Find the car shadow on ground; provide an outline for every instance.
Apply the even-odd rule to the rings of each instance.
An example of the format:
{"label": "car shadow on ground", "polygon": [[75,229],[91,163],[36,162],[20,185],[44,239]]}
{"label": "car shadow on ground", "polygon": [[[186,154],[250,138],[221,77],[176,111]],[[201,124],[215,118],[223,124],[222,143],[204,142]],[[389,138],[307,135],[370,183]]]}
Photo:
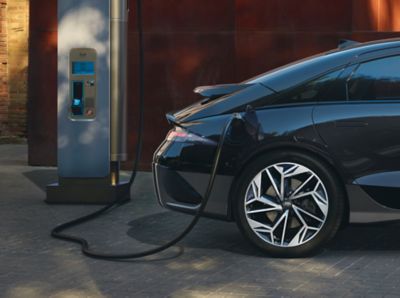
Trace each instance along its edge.
{"label": "car shadow on ground", "polygon": [[392,222],[387,222],[368,224],[351,224],[340,230],[335,238],[328,246],[328,250],[339,251],[353,251],[357,250],[362,251],[400,251],[400,221],[390,221]]}
{"label": "car shadow on ground", "polygon": [[[326,248],[325,253],[343,251],[393,251],[400,250],[400,222],[387,222],[389,223],[366,224],[352,224],[340,230],[335,238],[330,242]],[[229,223],[212,219],[202,218],[194,230],[182,242],[183,246],[192,248],[213,249],[223,250],[245,255],[249,255],[266,256],[252,245],[243,237],[234,223]],[[129,224],[132,228],[126,233],[130,236],[141,242],[153,245],[158,245],[168,241],[173,237],[172,233],[176,233],[183,230],[189,222],[188,216],[173,212],[164,212],[153,214],[133,220]]]}

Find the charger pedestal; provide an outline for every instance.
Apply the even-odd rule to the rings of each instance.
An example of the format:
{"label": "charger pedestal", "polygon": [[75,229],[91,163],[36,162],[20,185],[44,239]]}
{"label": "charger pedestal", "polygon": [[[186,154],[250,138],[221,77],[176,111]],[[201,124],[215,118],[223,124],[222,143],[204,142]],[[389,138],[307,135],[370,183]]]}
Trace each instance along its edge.
{"label": "charger pedestal", "polygon": [[107,179],[84,179],[70,178],[68,179],[60,179],[58,183],[47,185],[47,197],[45,202],[51,204],[108,204],[116,201],[125,202],[130,200],[130,189],[128,181],[122,181],[112,186]]}

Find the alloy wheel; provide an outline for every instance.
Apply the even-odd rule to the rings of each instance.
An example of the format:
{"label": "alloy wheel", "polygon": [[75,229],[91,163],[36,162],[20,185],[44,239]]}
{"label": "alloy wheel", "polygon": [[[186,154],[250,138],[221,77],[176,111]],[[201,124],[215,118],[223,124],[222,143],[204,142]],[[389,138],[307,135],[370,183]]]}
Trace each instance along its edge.
{"label": "alloy wheel", "polygon": [[314,238],[322,228],[327,218],[329,207],[329,201],[326,189],[320,178],[311,170],[303,165],[291,162],[282,162],[268,166],[261,171],[252,179],[247,188],[245,196],[244,205],[247,222],[255,234],[264,241],[275,246],[282,247],[293,247],[302,245]]}

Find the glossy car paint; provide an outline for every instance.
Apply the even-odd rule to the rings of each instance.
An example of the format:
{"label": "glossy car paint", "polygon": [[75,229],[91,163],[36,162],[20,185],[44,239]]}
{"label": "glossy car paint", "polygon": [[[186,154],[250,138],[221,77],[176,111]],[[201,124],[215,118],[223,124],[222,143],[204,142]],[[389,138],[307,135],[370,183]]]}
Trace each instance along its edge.
{"label": "glossy car paint", "polygon": [[[325,161],[342,182],[348,198],[349,218],[350,222],[367,222],[400,219],[400,100],[381,101],[350,101],[332,98],[328,101],[291,104],[256,106],[260,100],[281,94],[333,70],[339,70],[340,75],[335,80],[345,88],[346,81],[360,62],[393,55],[400,55],[400,40],[388,40],[363,44],[344,49],[339,49],[318,55],[269,72],[240,84],[240,89],[227,85],[225,95],[223,85],[217,88],[219,94],[217,99],[201,101],[177,113],[168,115],[168,121],[211,142],[174,142],[164,141],[154,155],[153,169],[157,194],[162,205],[176,210],[191,212],[196,209],[206,188],[215,150],[222,128],[232,113],[238,113],[242,119],[233,123],[224,146],[214,188],[206,210],[206,215],[232,220],[231,201],[242,169],[256,156],[275,150],[295,149],[310,153]],[[207,91],[206,96],[212,96],[212,91]]]}

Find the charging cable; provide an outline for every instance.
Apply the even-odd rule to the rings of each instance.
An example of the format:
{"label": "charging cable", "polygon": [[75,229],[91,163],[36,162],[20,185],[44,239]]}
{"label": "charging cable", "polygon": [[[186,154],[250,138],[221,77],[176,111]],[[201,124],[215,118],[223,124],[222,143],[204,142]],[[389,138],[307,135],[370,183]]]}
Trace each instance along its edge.
{"label": "charging cable", "polygon": [[[232,122],[237,117],[235,113],[227,122],[224,127],[219,141],[217,147],[207,187],[203,200],[198,208],[194,217],[191,222],[183,232],[175,238],[165,244],[155,248],[141,252],[122,254],[113,254],[98,252],[90,249],[88,241],[83,238],[63,233],[63,231],[74,226],[81,224],[97,217],[113,207],[121,205],[121,202],[115,201],[95,212],[60,225],[53,229],[51,235],[56,238],[80,244],[82,253],[89,257],[101,259],[112,260],[112,259],[116,260],[140,258],[158,253],[167,249],[182,240],[195,226],[199,220],[207,204],[212,191],[224,142]],[[136,173],[134,171],[131,176],[134,177]],[[137,165],[138,160],[134,161]]]}
{"label": "charging cable", "polygon": [[[115,201],[94,212],[59,225],[51,231],[51,236],[55,238],[80,244],[82,253],[89,257],[108,260],[118,260],[140,258],[158,253],[165,250],[181,241],[196,225],[205,209],[212,191],[218,167],[223,146],[230,127],[234,118],[239,118],[239,115],[235,114],[229,118],[225,125],[221,134],[217,147],[213,163],[211,169],[210,176],[204,197],[196,212],[194,217],[185,230],[175,238],[163,245],[144,251],[134,253],[120,254],[114,254],[95,251],[91,249],[87,240],[81,237],[71,235],[64,232],[65,230],[92,220],[98,217],[111,209],[122,205],[126,202],[121,199]],[[137,0],[137,21],[139,44],[139,115],[138,136],[135,159],[132,173],[129,180],[129,188],[131,188],[135,180],[141,155],[143,140],[144,114],[144,56],[143,39],[142,16],[142,4],[141,0]]]}

